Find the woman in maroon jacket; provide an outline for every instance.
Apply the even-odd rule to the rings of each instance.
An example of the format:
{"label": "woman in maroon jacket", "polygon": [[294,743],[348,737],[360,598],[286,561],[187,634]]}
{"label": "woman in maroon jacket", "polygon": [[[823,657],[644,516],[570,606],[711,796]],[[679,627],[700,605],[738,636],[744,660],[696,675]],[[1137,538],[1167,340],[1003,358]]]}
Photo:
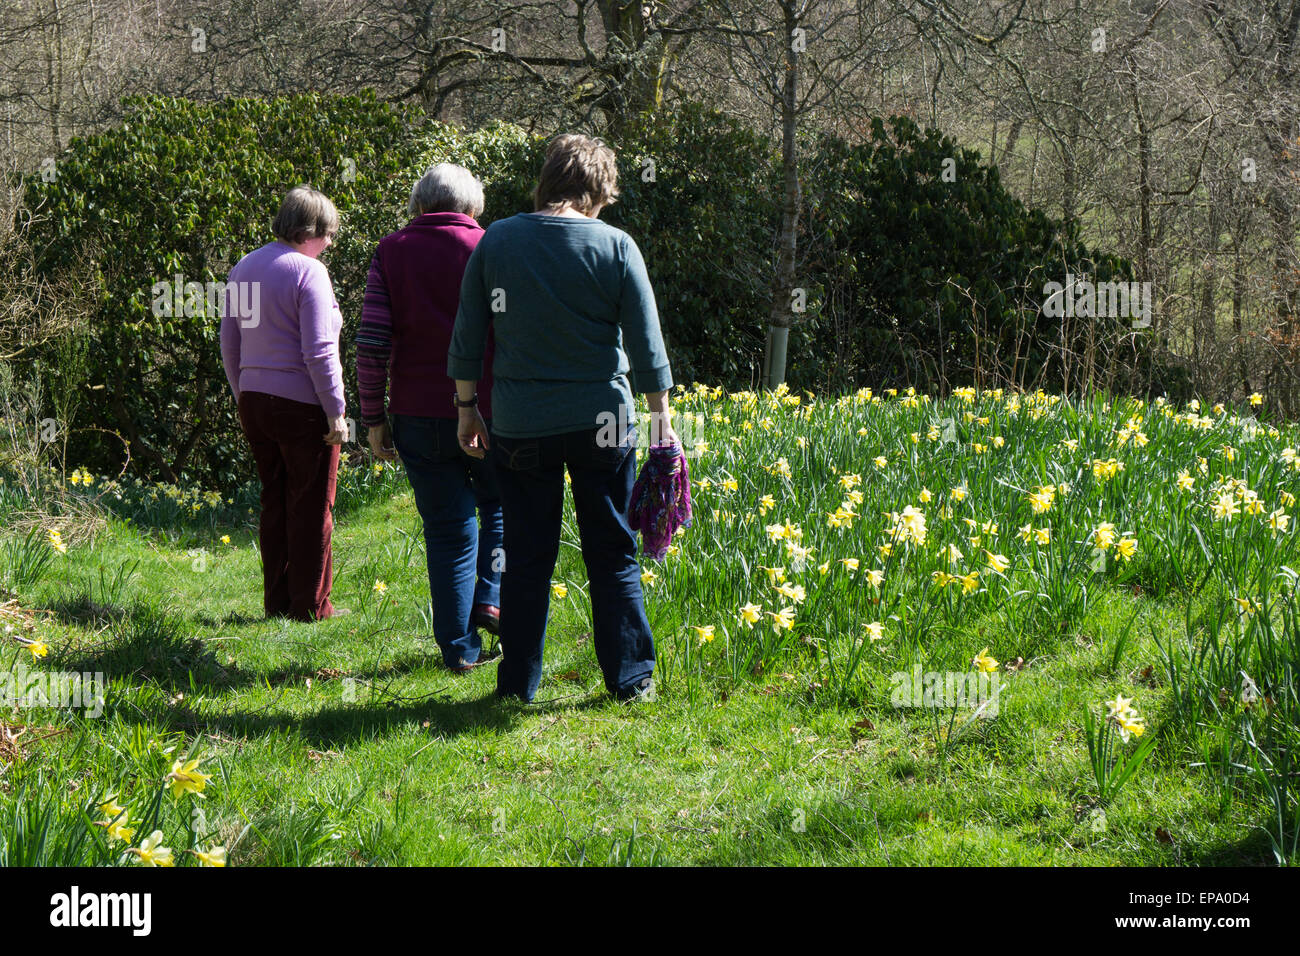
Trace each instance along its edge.
{"label": "woman in maroon jacket", "polygon": [[[413,187],[409,204],[410,224],[379,241],[369,273],[356,349],[360,404],[371,450],[386,461],[401,456],[423,521],[435,636],[449,668],[464,673],[480,662],[482,643],[476,627],[497,633],[500,579],[504,564],[501,509],[490,462],[469,457],[458,446],[454,382],[446,375],[446,358],[458,305],[465,264],[484,231],[475,220],[484,207],[482,184],[465,168],[445,163],[431,167]],[[485,396],[481,414],[490,417],[490,345],[478,394]],[[392,444],[385,409],[386,392]]]}

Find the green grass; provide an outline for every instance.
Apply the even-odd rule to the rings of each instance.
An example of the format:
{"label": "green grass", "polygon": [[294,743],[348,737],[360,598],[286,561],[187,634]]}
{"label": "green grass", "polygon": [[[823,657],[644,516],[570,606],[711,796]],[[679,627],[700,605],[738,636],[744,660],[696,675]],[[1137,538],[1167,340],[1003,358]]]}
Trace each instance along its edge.
{"label": "green grass", "polygon": [[[43,707],[0,712],[16,741],[0,747],[0,863],[133,862],[124,842],[108,842],[97,805],[111,792],[129,812],[135,847],[155,826],[173,850],[226,846],[231,864],[578,864],[1208,865],[1272,863],[1291,831],[1275,815],[1236,729],[1281,734],[1261,752],[1289,753],[1286,725],[1255,723],[1241,708],[1200,692],[1187,663],[1162,651],[1180,640],[1229,648],[1283,707],[1281,662],[1257,667],[1263,624],[1284,617],[1277,574],[1294,556],[1293,538],[1214,524],[1196,458],[1236,439],[1229,420],[1201,431],[1148,409],[1146,449],[1106,445],[1134,407],[1044,405],[1038,418],[991,397],[910,408],[897,401],[821,403],[807,420],[795,406],[693,395],[678,406],[704,416],[710,451],[691,465],[713,485],[695,492],[697,520],[646,590],[660,655],[658,699],[626,707],[605,695],[590,640],[585,576],[570,512],[556,577],[570,592],[552,604],[544,681],[532,706],[496,702],[493,665],[459,678],[446,671],[430,635],[423,549],[413,502],[398,479],[341,507],[335,531],[335,603],[354,613],[314,625],[262,620],[256,536],[245,512],[116,516],[92,543],[75,544],[17,591],[20,607],[48,610],[28,632],[52,649],[39,662],[13,639],[0,644],[0,670],[103,672],[110,683],[103,717]],[[1003,664],[997,718],[974,720],[890,705],[891,674],[913,666],[962,672],[985,646]],[[1157,746],[1120,792],[1102,801],[1088,756],[1084,714],[1119,694],[1134,699]],[[1011,561],[1004,576],[967,542],[957,573],[982,570],[977,593],[935,584],[936,551],[967,536],[963,516],[1001,525],[981,542]],[[1258,439],[1234,464],[1272,509],[1296,472],[1275,464],[1288,433]],[[920,487],[929,487],[927,540],[878,555],[892,522],[882,512],[917,503]],[[1101,519],[1138,539],[1137,555],[1093,572],[1090,534]],[[174,760],[201,756],[205,800],[163,791]],[[804,571],[794,571],[788,546],[763,531],[771,521],[797,524],[815,552]],[[860,473],[864,500],[849,527],[830,527],[844,472]],[[1072,482],[1049,514],[1032,517],[1023,496],[1036,484]],[[794,627],[741,623],[738,607],[796,607]],[[802,603],[780,597],[760,568],[780,566],[807,590]],[[1243,594],[1263,600],[1264,610],[1211,624],[1205,616]],[[1015,530],[1026,521],[1052,524],[1051,546],[1021,543]],[[1118,455],[1126,471],[1095,482],[1086,462]],[[928,441],[926,423],[956,417],[956,441]],[[1188,466],[1199,480],[1188,504],[1169,483]],[[961,482],[970,494],[944,519],[938,505]],[[969,445],[1002,433],[1006,446],[975,455]],[[1206,741],[1225,741],[1225,760],[1206,761]],[[968,406],[991,415],[989,427],[961,420]],[[862,579],[873,566],[886,572],[878,589]],[[883,622],[883,640],[863,636],[871,621]],[[761,518],[756,503],[766,493],[777,503]],[[791,478],[768,468],[786,455]],[[1076,453],[1060,448],[1065,436],[1081,439]],[[711,642],[691,628],[715,626]]]}

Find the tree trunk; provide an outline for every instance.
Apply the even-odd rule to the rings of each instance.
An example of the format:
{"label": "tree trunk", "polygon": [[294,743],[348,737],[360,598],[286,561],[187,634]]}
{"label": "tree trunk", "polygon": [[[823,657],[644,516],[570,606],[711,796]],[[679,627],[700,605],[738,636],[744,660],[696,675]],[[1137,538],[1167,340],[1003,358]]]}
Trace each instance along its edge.
{"label": "tree trunk", "polygon": [[666,76],[672,57],[665,37],[654,29],[649,16],[649,7],[640,0],[599,0],[598,6],[605,34],[606,55],[612,59],[606,76],[610,94],[603,108],[612,136],[617,137],[638,119],[655,114],[661,106]]}
{"label": "tree trunk", "polygon": [[763,388],[770,390],[776,388],[785,381],[787,344],[792,317],[792,293],[795,287],[795,268],[797,249],[797,230],[800,202],[796,138],[797,122],[797,85],[798,55],[790,39],[798,25],[798,16],[792,2],[782,2],[786,45],[785,54],[785,73],[781,99],[783,192],[781,222],[763,372]]}

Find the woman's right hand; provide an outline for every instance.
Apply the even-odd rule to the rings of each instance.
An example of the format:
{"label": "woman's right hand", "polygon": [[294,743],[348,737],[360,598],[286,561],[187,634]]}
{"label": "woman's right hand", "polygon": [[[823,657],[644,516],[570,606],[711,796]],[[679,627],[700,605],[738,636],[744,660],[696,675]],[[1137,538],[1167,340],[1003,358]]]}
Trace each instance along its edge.
{"label": "woman's right hand", "polygon": [[389,426],[385,423],[376,425],[368,426],[367,435],[369,447],[376,458],[386,461],[393,461],[397,460],[397,454],[392,442]]}
{"label": "woman's right hand", "polygon": [[463,452],[476,459],[484,459],[490,444],[487,426],[477,407],[460,407],[458,414],[458,442]]}
{"label": "woman's right hand", "polygon": [[663,444],[674,444],[681,447],[680,438],[672,427],[671,420],[671,410],[668,404],[668,390],[647,394],[647,401],[649,408],[650,442],[651,447]]}
{"label": "woman's right hand", "polygon": [[651,412],[651,431],[650,440],[651,446],[672,444],[681,447],[681,440],[671,425],[670,412],[659,413]]}

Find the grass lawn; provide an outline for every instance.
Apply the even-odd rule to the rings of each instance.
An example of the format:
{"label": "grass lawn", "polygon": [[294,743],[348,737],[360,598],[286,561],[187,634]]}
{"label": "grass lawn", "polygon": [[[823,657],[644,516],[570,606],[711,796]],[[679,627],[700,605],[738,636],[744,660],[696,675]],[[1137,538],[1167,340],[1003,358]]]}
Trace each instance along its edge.
{"label": "grass lawn", "polygon": [[[1270,799],[1268,766],[1252,770],[1252,753],[1276,760],[1295,739],[1285,684],[1297,662],[1284,568],[1294,559],[1293,529],[1271,529],[1238,493],[1239,514],[1216,519],[1214,482],[1236,474],[1272,511],[1298,477],[1283,453],[1290,431],[1241,437],[1252,425],[1224,411],[1209,428],[1152,406],[1057,403],[990,393],[938,403],[866,395],[804,403],[694,391],[677,398],[683,415],[699,415],[706,446],[693,462],[696,521],[645,585],[660,656],[656,699],[623,706],[606,696],[591,645],[586,580],[570,511],[555,577],[569,592],[552,603],[545,676],[534,705],[496,702],[494,664],[460,677],[447,672],[432,639],[419,519],[398,472],[379,493],[342,501],[336,518],[334,602],[353,613],[314,625],[262,620],[256,533],[242,501],[191,520],[163,518],[147,503],[128,522],[119,506],[92,540],[64,521],[65,549],[34,570],[16,532],[0,532],[1,623],[14,628],[0,647],[0,673],[102,672],[109,683],[103,716],[43,706],[0,710],[0,863],[138,862],[128,851],[156,828],[181,865],[219,845],[232,865],[353,864],[599,864],[1180,865],[1271,864],[1293,832],[1294,782]],[[995,661],[996,715],[982,720],[962,706],[894,707],[900,675],[919,669],[963,676],[982,653]],[[1121,761],[1151,738],[1155,748],[1117,792],[1103,797],[1086,740],[1084,712],[1095,713]],[[1102,703],[1120,694],[1140,710],[1141,730],[1124,741]],[[202,797],[167,779],[177,760],[200,759]],[[1146,444],[1114,439],[1139,414]],[[1057,497],[1041,514],[1028,498],[1049,483]],[[1103,478],[1091,462],[1114,459],[1127,467]],[[1096,528],[1111,522],[1115,541],[1099,549]],[[904,505],[926,515],[919,533]]]}

